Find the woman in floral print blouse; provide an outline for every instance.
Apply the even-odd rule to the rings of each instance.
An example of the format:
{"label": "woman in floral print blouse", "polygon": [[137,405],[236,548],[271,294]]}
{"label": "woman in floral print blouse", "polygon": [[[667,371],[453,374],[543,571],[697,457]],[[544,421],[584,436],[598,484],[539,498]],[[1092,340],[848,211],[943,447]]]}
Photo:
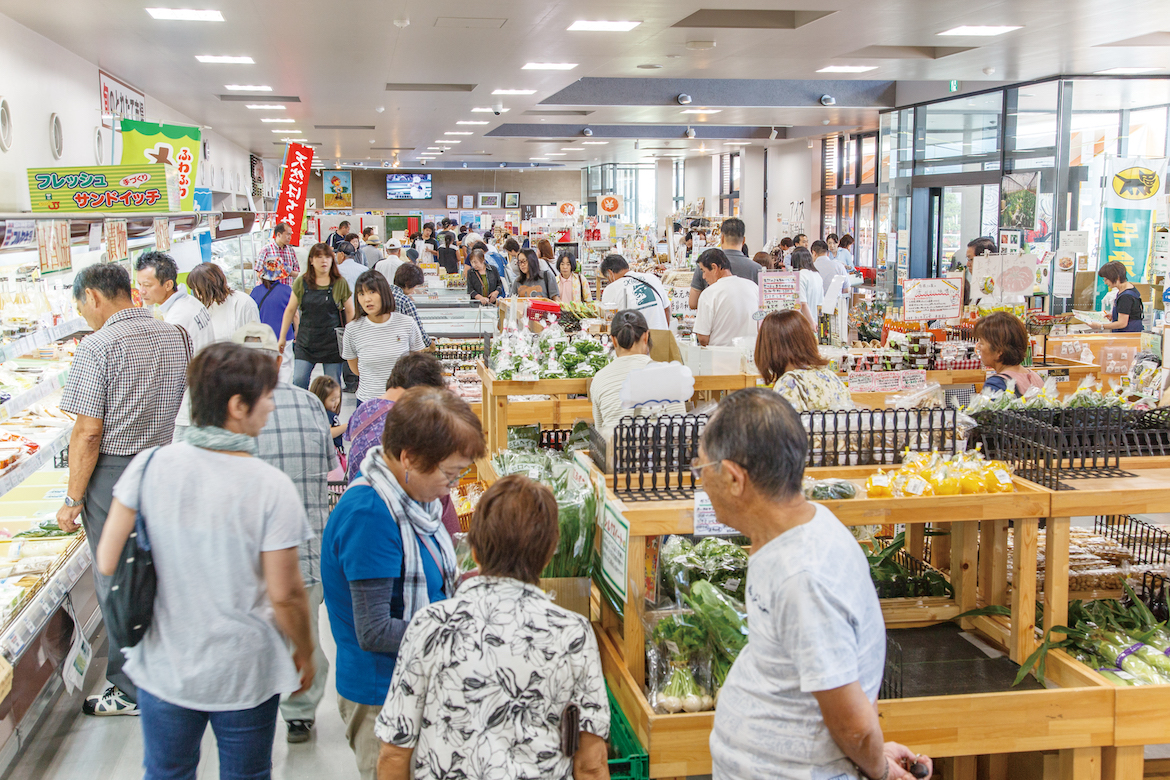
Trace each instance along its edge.
{"label": "woman in floral print blouse", "polygon": [[[516,474],[499,480],[483,495],[471,523],[470,542],[482,575],[466,580],[453,598],[433,604],[416,613],[405,633],[386,702],[374,730],[383,743],[378,768],[379,780],[408,780],[436,780],[450,777],[549,780],[608,778],[607,747],[610,714],[595,636],[587,618],[554,605],[537,584],[558,543],[557,505],[549,488]],[[560,722],[568,705],[579,707],[580,747],[572,758],[562,751]]]}

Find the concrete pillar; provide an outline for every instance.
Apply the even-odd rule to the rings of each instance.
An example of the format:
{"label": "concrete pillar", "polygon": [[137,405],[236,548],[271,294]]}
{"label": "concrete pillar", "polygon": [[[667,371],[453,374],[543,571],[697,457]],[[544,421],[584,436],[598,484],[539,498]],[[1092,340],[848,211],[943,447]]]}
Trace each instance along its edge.
{"label": "concrete pillar", "polygon": [[740,166],[740,217],[744,220],[746,231],[745,242],[752,254],[763,249],[765,240],[764,187],[764,148],[760,146],[742,147]]}
{"label": "concrete pillar", "polygon": [[706,198],[705,214],[713,214],[717,209],[717,204],[712,195],[713,188],[711,159],[707,157],[687,158],[684,163],[684,200],[686,204],[693,204],[700,198]]}
{"label": "concrete pillar", "polygon": [[669,216],[673,211],[673,159],[659,159],[656,164],[655,210],[657,230],[669,236]]}

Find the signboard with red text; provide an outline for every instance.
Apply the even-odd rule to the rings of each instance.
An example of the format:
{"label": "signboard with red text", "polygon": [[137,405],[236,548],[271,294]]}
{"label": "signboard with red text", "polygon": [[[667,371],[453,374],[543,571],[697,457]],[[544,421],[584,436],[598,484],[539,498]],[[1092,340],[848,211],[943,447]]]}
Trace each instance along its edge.
{"label": "signboard with red text", "polygon": [[294,246],[299,246],[302,233],[301,226],[305,208],[313,151],[311,147],[296,143],[289,143],[286,151],[285,164],[277,207],[278,220],[292,227],[292,239],[290,243]]}

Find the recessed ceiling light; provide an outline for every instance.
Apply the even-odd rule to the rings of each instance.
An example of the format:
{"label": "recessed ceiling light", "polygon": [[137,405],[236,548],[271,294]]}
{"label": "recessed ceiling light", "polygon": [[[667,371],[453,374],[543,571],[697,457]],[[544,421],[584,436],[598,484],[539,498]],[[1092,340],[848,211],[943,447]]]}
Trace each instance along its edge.
{"label": "recessed ceiling light", "polygon": [[224,18],[219,10],[180,9],[162,8],[146,8],[145,10],[156,20],[197,21],[223,22]]}
{"label": "recessed ceiling light", "polygon": [[465,120],[461,120],[456,122],[457,125],[486,125],[490,123],[487,121],[477,121]]}
{"label": "recessed ceiling light", "polygon": [[687,114],[709,114],[720,113],[722,109],[703,109],[685,109],[680,113]]}
{"label": "recessed ceiling light", "polygon": [[530,62],[521,67],[524,70],[555,70],[564,71],[571,70],[577,67],[578,63],[540,63]]}
{"label": "recessed ceiling light", "polygon": [[282,138],[281,141],[284,142],[304,142],[308,140],[305,138]]}
{"label": "recessed ceiling light", "polygon": [[1134,75],[1147,73],[1161,70],[1161,68],[1153,67],[1117,67],[1095,72],[1095,75]]}
{"label": "recessed ceiling light", "polygon": [[436,143],[443,144],[457,144],[461,143],[461,140],[439,139],[434,142]]}
{"label": "recessed ceiling light", "polygon": [[1003,25],[1001,26],[987,25],[974,25],[972,26],[959,26],[937,34],[941,36],[977,36],[984,37],[995,36],[1022,28],[1018,26]]}
{"label": "recessed ceiling light", "polygon": [[626,32],[631,30],[638,26],[642,22],[636,21],[579,21],[574,22],[568,29],[570,31],[601,31]]}
{"label": "recessed ceiling light", "polygon": [[293,123],[297,120],[290,118],[271,118],[265,117],[260,120],[264,123]]}
{"label": "recessed ceiling light", "polygon": [[441,151],[442,151],[442,147],[427,147],[428,150]]}
{"label": "recessed ceiling light", "polygon": [[606,141],[582,141],[583,145],[606,145],[609,143]]}
{"label": "recessed ceiling light", "polygon": [[535,94],[536,90],[512,89],[497,89],[492,92],[493,95],[530,95]]}
{"label": "recessed ceiling light", "polygon": [[285,110],[286,106],[279,104],[247,104],[245,107],[252,110]]}
{"label": "recessed ceiling light", "polygon": [[736,142],[725,142],[724,146],[725,145],[730,146],[746,146],[752,144],[749,142]]}
{"label": "recessed ceiling light", "polygon": [[254,64],[254,60],[249,56],[228,56],[206,55],[197,55],[196,58],[199,62],[207,64]]}
{"label": "recessed ceiling light", "polygon": [[449,136],[469,136],[474,134],[470,131],[448,131],[443,134]]}
{"label": "recessed ceiling light", "polygon": [[294,132],[292,133],[300,132],[299,130],[288,128],[278,128],[273,130],[270,132],[277,133],[287,133]]}
{"label": "recessed ceiling light", "polygon": [[582,151],[574,147],[561,147],[562,151]]}
{"label": "recessed ceiling light", "polygon": [[690,50],[703,51],[716,48],[717,42],[713,40],[694,40],[685,42],[686,48]]}
{"label": "recessed ceiling light", "polygon": [[820,73],[858,73],[865,72],[877,69],[877,66],[863,66],[857,65],[853,66],[847,65],[837,65],[833,66],[829,66],[816,70]]}
{"label": "recessed ceiling light", "polygon": [[245,91],[268,92],[274,91],[271,86],[263,85],[225,85],[225,88],[232,91]]}
{"label": "recessed ceiling light", "polygon": [[548,157],[555,156],[566,156],[566,153],[561,152],[557,152],[555,153],[546,153]]}
{"label": "recessed ceiling light", "polygon": [[478,112],[483,113],[487,112],[494,113],[496,112],[501,113],[507,113],[510,109],[501,107],[501,108],[496,109],[489,107],[476,107],[471,109],[472,112]]}
{"label": "recessed ceiling light", "polygon": [[549,159],[546,157],[536,157],[534,158],[529,158],[531,162],[532,161],[546,161]]}

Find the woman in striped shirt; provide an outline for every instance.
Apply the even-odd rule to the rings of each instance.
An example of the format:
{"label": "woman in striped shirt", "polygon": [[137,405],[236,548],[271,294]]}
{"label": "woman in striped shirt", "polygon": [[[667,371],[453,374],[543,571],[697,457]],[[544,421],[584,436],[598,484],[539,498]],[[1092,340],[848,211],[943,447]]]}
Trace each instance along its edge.
{"label": "woman in striped shirt", "polygon": [[347,360],[352,371],[360,377],[357,395],[358,404],[382,395],[391,372],[399,358],[406,353],[423,349],[425,344],[417,324],[412,318],[396,311],[393,293],[386,279],[375,271],[367,271],[358,278],[355,285],[357,304],[355,320],[346,327],[343,340],[342,357]]}

